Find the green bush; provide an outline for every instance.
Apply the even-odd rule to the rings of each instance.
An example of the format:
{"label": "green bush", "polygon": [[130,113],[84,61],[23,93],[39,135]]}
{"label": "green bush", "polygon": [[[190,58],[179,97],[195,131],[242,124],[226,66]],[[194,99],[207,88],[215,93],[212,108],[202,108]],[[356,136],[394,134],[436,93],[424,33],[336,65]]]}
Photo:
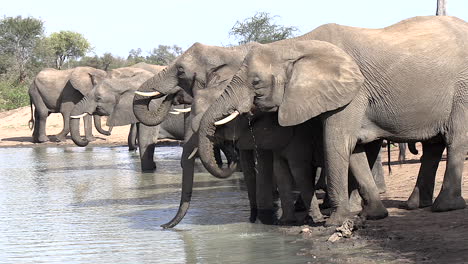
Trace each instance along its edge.
{"label": "green bush", "polygon": [[10,110],[29,105],[29,99],[28,90],[29,86],[27,83],[23,83],[16,86],[10,82],[6,81],[0,81],[0,111]]}

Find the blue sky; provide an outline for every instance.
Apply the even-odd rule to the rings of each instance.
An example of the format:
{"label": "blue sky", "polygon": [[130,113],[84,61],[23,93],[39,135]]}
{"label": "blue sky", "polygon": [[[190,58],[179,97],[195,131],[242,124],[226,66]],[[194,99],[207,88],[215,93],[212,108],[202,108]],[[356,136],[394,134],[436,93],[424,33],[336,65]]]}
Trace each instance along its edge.
{"label": "blue sky", "polygon": [[[253,16],[258,10],[279,16],[276,20],[278,25],[294,26],[299,29],[298,34],[304,34],[322,24],[332,22],[352,26],[375,28],[384,27],[413,16],[436,14],[436,0],[289,0],[237,0],[233,1],[211,0],[128,0],[124,1],[92,0],[15,0],[13,1],[2,1],[0,8],[0,16],[31,16],[42,19],[45,23],[46,34],[62,30],[71,30],[83,34],[90,42],[98,56],[108,51],[115,55],[126,57],[131,49],[141,48],[145,53],[160,44],[181,46],[185,50],[196,42],[220,46],[238,43],[228,33],[237,20],[241,20]],[[468,0],[447,0],[447,13],[468,21]]]}

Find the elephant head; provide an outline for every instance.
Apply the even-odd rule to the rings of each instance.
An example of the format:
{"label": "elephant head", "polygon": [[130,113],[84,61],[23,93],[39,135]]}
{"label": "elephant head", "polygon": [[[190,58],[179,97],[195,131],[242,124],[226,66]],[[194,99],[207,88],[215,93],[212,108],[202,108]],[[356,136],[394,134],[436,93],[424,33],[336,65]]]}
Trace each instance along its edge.
{"label": "elephant head", "polygon": [[109,127],[126,125],[138,122],[133,113],[132,108],[133,98],[135,90],[145,81],[155,74],[145,70],[137,68],[126,67],[117,69],[111,71],[103,78],[91,74],[94,87],[75,107],[72,111],[70,125],[72,138],[75,143],[80,146],[86,146],[89,142],[80,138],[79,129],[80,116],[88,114],[93,114],[101,116],[108,116],[107,123]]}
{"label": "elephant head", "polygon": [[351,57],[338,47],[326,42],[312,40],[308,41],[299,41],[285,45],[262,45],[251,50],[245,59],[243,65],[220,97],[207,110],[200,123],[199,138],[200,157],[205,167],[212,173],[218,170],[212,163],[212,154],[209,150],[213,145],[212,139],[217,126],[227,123],[240,114],[247,113],[251,111],[278,112],[278,121],[281,126],[293,126],[304,122],[323,113],[337,109],[346,105],[353,99],[362,85],[364,79],[358,66]]}
{"label": "elephant head", "polygon": [[148,105],[152,99],[166,95],[172,95],[177,93],[182,89],[194,98],[191,111],[192,122],[194,124],[194,131],[198,130],[198,123],[202,115],[209,105],[215,99],[222,93],[223,89],[215,90],[206,90],[206,80],[212,74],[217,74],[221,79],[226,81],[224,87],[239,68],[245,55],[253,44],[229,48],[203,45],[204,44],[196,43],[181,55],[166,68],[153,77],[146,81],[138,90],[134,100],[134,112],[139,121],[146,125],[157,125],[162,122],[170,109],[169,102],[163,103],[159,109],[152,111],[148,109]]}

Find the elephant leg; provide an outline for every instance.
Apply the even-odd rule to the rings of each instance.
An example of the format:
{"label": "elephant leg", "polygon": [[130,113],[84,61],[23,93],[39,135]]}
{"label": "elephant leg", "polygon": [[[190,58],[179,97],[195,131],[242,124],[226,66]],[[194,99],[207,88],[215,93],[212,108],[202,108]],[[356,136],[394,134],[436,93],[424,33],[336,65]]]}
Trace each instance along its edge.
{"label": "elephant leg", "polygon": [[133,151],[137,149],[137,136],[138,134],[137,129],[137,125],[136,123],[132,123],[130,126],[129,134],[127,139],[129,150],[129,151]]}
{"label": "elephant leg", "polygon": [[[357,145],[354,152],[350,158],[350,169],[359,186],[358,190],[363,200],[363,209],[360,214],[368,219],[381,219],[388,216],[388,211],[381,202],[378,189],[372,176],[369,164],[374,164],[376,159],[376,155],[367,158],[366,152],[362,145]],[[367,153],[378,152],[374,149],[380,150],[381,143],[379,140],[368,144],[369,149],[371,146],[374,150]]]}
{"label": "elephant leg", "polygon": [[41,143],[46,142],[50,139],[46,136],[46,120],[49,114],[48,110],[40,109],[36,108],[34,112],[34,116],[35,120],[33,134],[33,142],[36,143]]}
{"label": "elephant leg", "polygon": [[268,224],[270,225],[276,223],[277,219],[275,210],[273,206],[273,192],[272,194],[273,186],[273,156],[272,151],[258,149],[254,152],[257,154],[257,170],[258,172],[256,176],[256,199],[257,205],[258,219],[264,224]]}
{"label": "elephant leg", "polygon": [[293,194],[293,177],[290,171],[290,168],[287,161],[283,158],[279,154],[274,152],[273,155],[273,163],[274,175],[278,188],[280,200],[281,202],[282,214],[280,218],[279,223],[283,225],[292,225],[297,224],[297,220],[295,216],[295,209],[294,204],[295,198]]}
{"label": "elephant leg", "polygon": [[245,183],[247,188],[248,196],[250,207],[250,215],[249,220],[252,224],[256,221],[257,217],[256,189],[256,181],[255,162],[252,150],[240,150],[240,163],[244,177]]}
{"label": "elephant leg", "polygon": [[399,152],[398,161],[400,165],[405,162],[406,158],[406,154],[407,144],[405,143],[400,143],[398,144],[399,148]]}
{"label": "elephant leg", "polygon": [[466,203],[462,196],[461,183],[464,165],[465,160],[468,148],[468,139],[466,125],[466,120],[468,120],[468,113],[465,112],[466,106],[454,105],[452,113],[452,122],[449,131],[446,132],[445,139],[447,150],[447,163],[441,190],[438,196],[434,202],[431,209],[436,212],[462,209],[466,207]]}
{"label": "elephant leg", "polygon": [[61,115],[62,113],[63,123],[63,127],[62,131],[57,134],[56,137],[57,141],[61,141],[62,142],[66,140],[66,136],[70,131],[70,117],[71,109],[69,109],[63,105],[62,104]]}
{"label": "elephant leg", "polygon": [[93,128],[92,121],[92,116],[90,115],[86,115],[83,119],[84,123],[85,135],[85,137],[89,142],[94,141],[97,139],[93,136],[92,129]]}
{"label": "elephant leg", "polygon": [[422,142],[423,154],[420,159],[421,165],[418,175],[417,181],[412,193],[408,199],[406,204],[406,208],[410,210],[420,208],[427,207],[432,205],[433,195],[435,182],[436,172],[444,150],[446,145],[443,142],[437,143]]}
{"label": "elephant leg", "polygon": [[[300,160],[295,158],[293,159],[289,159],[289,167],[292,175],[298,187],[301,194],[302,199],[306,207],[307,212],[313,219],[317,218],[320,211],[318,208],[318,201],[316,207],[311,209],[313,197],[315,193],[315,176],[313,167],[311,162],[307,160]],[[275,171],[276,174],[276,168]]]}
{"label": "elephant leg", "polygon": [[[373,178],[379,190],[379,193],[385,193],[386,191],[386,186],[384,172],[381,157],[381,148],[373,145],[374,144],[376,145],[379,144],[381,145],[380,141],[377,143],[372,143],[371,145],[367,144],[368,145],[364,146],[368,160],[370,167],[371,165]],[[370,160],[370,157],[376,157],[375,160]],[[372,148],[368,147],[370,146],[374,146]]]}
{"label": "elephant leg", "polygon": [[361,212],[363,208],[362,205],[362,199],[359,193],[359,186],[353,174],[350,172],[348,177],[349,191],[350,196],[349,197],[349,205],[350,211],[354,213],[357,212]]}
{"label": "elephant leg", "polygon": [[143,172],[152,172],[156,170],[156,164],[154,161],[154,156],[155,144],[156,144],[159,131],[159,126],[152,127],[143,125],[142,123],[136,123],[137,130],[139,147],[139,151],[141,163],[141,168]]}

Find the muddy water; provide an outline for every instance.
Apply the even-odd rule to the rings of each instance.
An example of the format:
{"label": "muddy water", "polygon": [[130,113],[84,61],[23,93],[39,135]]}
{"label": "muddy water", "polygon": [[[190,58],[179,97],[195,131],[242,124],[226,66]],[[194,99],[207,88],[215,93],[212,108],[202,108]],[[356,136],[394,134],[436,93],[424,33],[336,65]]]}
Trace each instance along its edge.
{"label": "muddy water", "polygon": [[226,180],[218,180],[199,169],[196,175],[193,202],[185,219],[174,230],[164,230],[159,226],[174,217],[178,204],[181,173],[179,162],[181,151],[179,147],[157,147],[158,173],[140,173],[138,155],[124,147],[108,148],[103,147],[87,148],[70,147],[58,148],[37,147],[33,148],[0,148],[0,263],[307,263],[312,257],[299,254],[301,248],[310,247],[311,241],[297,241],[295,237],[282,234],[278,228],[248,223],[248,204],[240,174]]}

